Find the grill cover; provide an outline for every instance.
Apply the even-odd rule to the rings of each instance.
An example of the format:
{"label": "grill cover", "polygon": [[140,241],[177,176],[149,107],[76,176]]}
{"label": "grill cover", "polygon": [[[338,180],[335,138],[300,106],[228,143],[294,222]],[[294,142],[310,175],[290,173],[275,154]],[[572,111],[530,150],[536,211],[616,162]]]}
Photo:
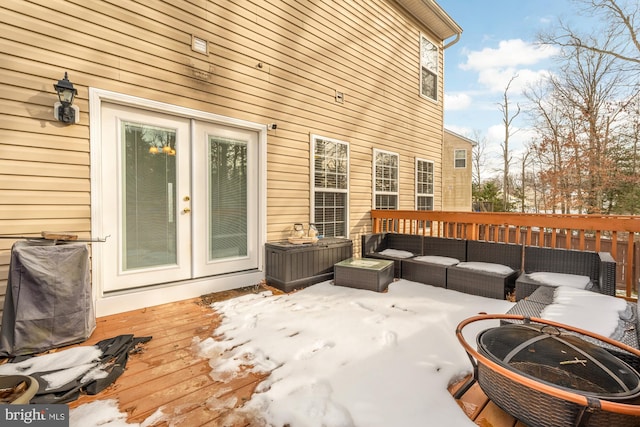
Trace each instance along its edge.
{"label": "grill cover", "polygon": [[24,355],[36,353],[66,345],[84,341],[91,335],[96,325],[90,287],[88,247],[80,243],[54,245],[38,242],[19,241],[12,246],[10,268],[0,331],[0,357]]}
{"label": "grill cover", "polygon": [[552,326],[528,324],[512,324],[486,330],[477,336],[478,351],[491,360],[511,370],[545,383],[587,396],[611,400],[628,400],[640,394],[640,375],[631,367],[601,347],[588,342],[573,334],[563,333]]}

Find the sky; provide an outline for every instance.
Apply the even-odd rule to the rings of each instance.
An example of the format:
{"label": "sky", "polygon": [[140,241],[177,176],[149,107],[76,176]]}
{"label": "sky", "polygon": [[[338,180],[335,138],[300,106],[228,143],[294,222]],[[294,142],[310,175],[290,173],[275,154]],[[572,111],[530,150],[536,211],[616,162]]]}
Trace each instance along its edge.
{"label": "sky", "polygon": [[[222,322],[209,339],[193,338],[194,357],[209,359],[211,379],[222,382],[233,380],[241,365],[252,364],[254,371],[271,372],[247,402],[220,421],[222,425],[235,425],[234,420],[257,420],[251,424],[299,427],[348,427],[431,426],[475,427],[448,392],[447,386],[471,373],[472,365],[455,332],[460,322],[479,313],[506,313],[515,303],[466,294],[400,279],[390,284],[386,293],[334,285],[332,281],[322,282],[290,294],[273,295],[268,291],[213,303],[210,307],[221,315]],[[164,422],[170,425],[179,425],[179,414],[163,413],[162,408],[139,424],[126,422],[127,414],[120,411],[116,400],[104,399],[78,406],[70,411],[70,427],[145,427]],[[597,306],[599,316],[563,317],[557,306],[552,314],[554,320],[609,334],[601,328],[605,314],[617,320],[619,299],[586,291],[590,302],[574,288],[567,287],[559,304],[566,304],[570,315],[571,298],[586,306]],[[463,329],[464,340],[474,348],[476,336],[480,331],[498,326],[498,319],[471,323]],[[213,409],[230,409],[236,407],[237,401],[214,397],[204,404]],[[82,351],[90,357],[83,362],[76,348],[75,364],[91,365],[91,350]],[[39,369],[48,370],[54,367],[42,362]],[[64,359],[65,351],[55,353]]]}
{"label": "sky", "polygon": [[[517,104],[524,105],[526,101],[521,94],[524,87],[553,70],[555,65],[552,56],[557,53],[557,48],[536,46],[536,35],[557,25],[559,18],[577,28],[586,28],[592,21],[581,13],[581,7],[572,0],[437,0],[437,2],[463,30],[460,41],[445,50],[444,85],[445,128],[475,140],[475,132],[487,141],[486,153],[495,168],[500,169],[502,154],[500,145],[504,140],[503,114],[498,105],[504,103],[503,96],[510,79],[516,76],[509,89],[510,110],[515,111]],[[514,150],[514,159],[522,155],[524,145],[532,138],[527,117],[522,113],[513,121],[513,129],[518,131],[510,138],[510,145]]]}

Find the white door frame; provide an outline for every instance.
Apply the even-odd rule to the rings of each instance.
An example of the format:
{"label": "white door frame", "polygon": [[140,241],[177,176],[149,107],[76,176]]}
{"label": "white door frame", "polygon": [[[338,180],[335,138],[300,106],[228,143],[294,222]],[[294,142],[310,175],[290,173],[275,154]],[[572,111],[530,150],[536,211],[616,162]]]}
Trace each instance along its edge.
{"label": "white door frame", "polygon": [[227,126],[231,126],[258,132],[258,162],[259,186],[258,226],[259,256],[258,269],[247,272],[237,273],[171,283],[137,289],[106,293],[104,289],[105,273],[102,267],[102,260],[106,256],[99,243],[92,243],[92,291],[97,317],[199,296],[208,293],[256,284],[264,278],[264,253],[262,249],[266,240],[266,147],[267,125],[232,118],[215,114],[96,88],[89,88],[90,122],[91,190],[91,234],[93,238],[117,238],[117,236],[105,236],[103,232],[104,212],[101,206],[101,198],[103,189],[101,151],[102,153],[102,137],[101,114],[102,102],[108,102],[200,120]]}

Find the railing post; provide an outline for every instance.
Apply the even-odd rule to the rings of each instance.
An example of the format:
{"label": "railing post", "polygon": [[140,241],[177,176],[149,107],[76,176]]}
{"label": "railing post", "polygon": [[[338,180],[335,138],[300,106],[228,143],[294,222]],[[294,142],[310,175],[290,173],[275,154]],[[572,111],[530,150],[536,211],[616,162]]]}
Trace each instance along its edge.
{"label": "railing post", "polygon": [[625,278],[626,292],[626,296],[632,295],[633,285],[634,280],[635,276],[635,271],[636,267],[634,261],[635,256],[634,233],[629,231],[628,235],[627,258],[627,273]]}

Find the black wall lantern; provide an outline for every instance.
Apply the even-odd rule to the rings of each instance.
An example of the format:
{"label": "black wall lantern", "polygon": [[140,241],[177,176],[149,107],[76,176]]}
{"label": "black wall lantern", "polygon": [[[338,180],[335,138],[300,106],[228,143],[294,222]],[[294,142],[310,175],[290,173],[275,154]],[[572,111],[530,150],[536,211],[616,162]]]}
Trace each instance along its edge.
{"label": "black wall lantern", "polygon": [[54,117],[58,120],[65,123],[79,123],[79,108],[73,105],[73,101],[77,91],[69,80],[67,72],[65,72],[64,78],[58,81],[58,83],[53,85],[58,95],[59,101],[54,104]]}

